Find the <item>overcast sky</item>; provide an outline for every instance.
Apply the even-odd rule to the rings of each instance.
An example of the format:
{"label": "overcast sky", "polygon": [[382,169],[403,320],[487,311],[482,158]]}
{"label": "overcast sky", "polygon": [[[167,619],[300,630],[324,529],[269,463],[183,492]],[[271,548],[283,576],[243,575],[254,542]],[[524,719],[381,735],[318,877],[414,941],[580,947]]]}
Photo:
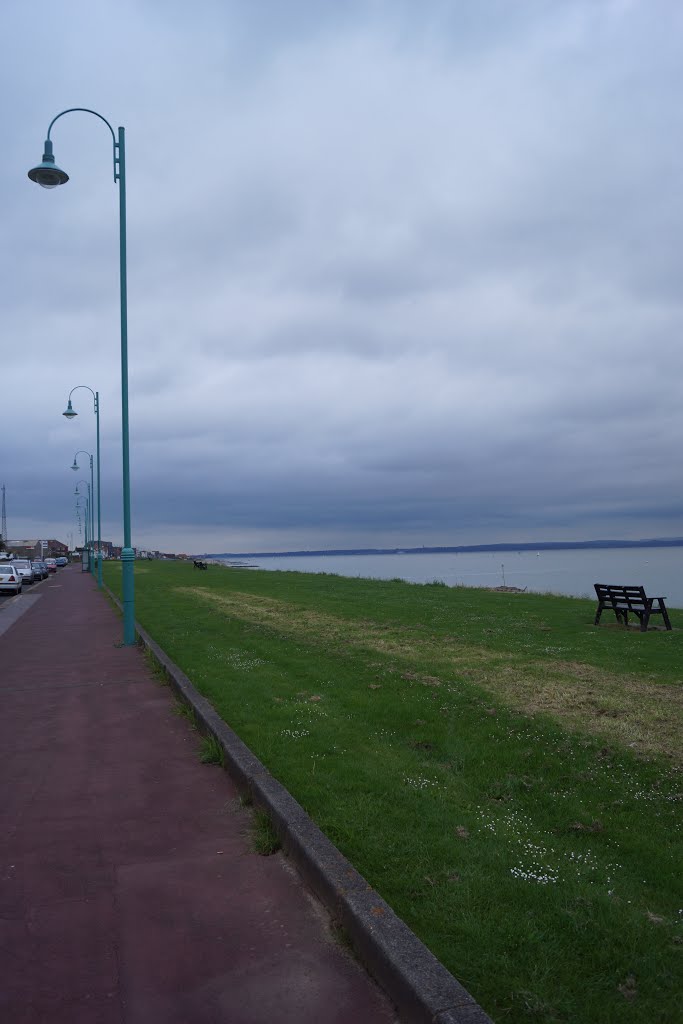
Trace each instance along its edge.
{"label": "overcast sky", "polygon": [[1,276],[0,484],[5,484],[9,538],[77,536],[73,490],[86,473],[69,471],[76,450],[95,451],[95,419],[89,391],[74,392],[75,420],[62,417],[71,388],[85,384],[101,394],[103,538],[122,543],[118,189],[113,180],[111,136],[103,122],[83,112],[63,116],[52,129],[56,162],[71,175],[67,186],[45,191],[28,180],[27,170],[40,161],[49,121],[68,107],[90,107],[127,132],[130,416],[133,544],[189,552],[683,535],[683,329],[683,4],[678,0],[293,0],[119,0],[4,0],[0,58],[3,158],[0,170]]}

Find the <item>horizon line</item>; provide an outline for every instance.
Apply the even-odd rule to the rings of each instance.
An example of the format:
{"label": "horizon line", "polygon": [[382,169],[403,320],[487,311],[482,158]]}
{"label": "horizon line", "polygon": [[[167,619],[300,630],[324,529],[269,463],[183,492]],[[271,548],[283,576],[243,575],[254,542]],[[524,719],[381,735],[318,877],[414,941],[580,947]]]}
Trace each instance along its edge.
{"label": "horizon line", "polygon": [[510,542],[498,542],[490,544],[458,545],[425,545],[417,547],[398,546],[392,547],[366,547],[286,550],[282,551],[226,551],[219,553],[204,553],[203,557],[209,558],[306,557],[346,555],[441,553],[495,551],[562,550],[593,548],[670,547],[683,546],[683,537],[671,537],[669,538],[647,538],[635,540],[611,539],[602,539],[582,541],[546,541],[514,543]]}

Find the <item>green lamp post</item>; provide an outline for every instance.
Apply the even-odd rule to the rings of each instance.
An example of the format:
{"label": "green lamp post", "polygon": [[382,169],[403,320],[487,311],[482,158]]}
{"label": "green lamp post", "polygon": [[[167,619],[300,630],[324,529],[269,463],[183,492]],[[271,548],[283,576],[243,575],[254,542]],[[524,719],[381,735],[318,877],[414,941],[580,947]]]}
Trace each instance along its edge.
{"label": "green lamp post", "polygon": [[94,576],[95,569],[94,548],[94,506],[92,498],[94,494],[93,471],[93,457],[90,453],[80,450],[75,453],[73,463],[71,467],[72,471],[78,471],[79,467],[77,463],[77,454],[84,454],[88,457],[90,465],[90,476],[91,480],[89,484],[85,481],[79,481],[87,484],[88,490],[89,507],[91,516],[90,525],[90,537],[92,550],[89,562],[90,573]]}
{"label": "green lamp post", "polygon": [[91,485],[85,480],[78,480],[74,493],[76,497],[81,496],[77,485],[81,483],[85,484],[87,489],[87,503],[89,517],[88,524],[88,528],[90,544],[88,549],[89,551],[88,564],[91,575],[94,575],[94,518],[94,506]]}
{"label": "green lamp post", "polygon": [[123,514],[122,585],[123,595],[124,645],[136,644],[134,600],[134,565],[135,553],[131,545],[128,400],[127,307],[126,227],[125,158],[125,134],[123,126],[118,128],[118,138],[109,122],[101,114],[87,108],[69,108],[53,118],[48,128],[42,162],[28,172],[29,178],[45,188],[53,188],[69,181],[68,175],[55,164],[50,133],[55,122],[64,115],[73,112],[86,112],[98,118],[110,129],[113,142],[113,162],[114,180],[119,186],[120,308],[122,423],[123,485]]}
{"label": "green lamp post", "polygon": [[100,429],[99,406],[99,393],[86,386],[81,385],[73,388],[69,394],[67,409],[62,413],[66,418],[72,419],[79,414],[72,408],[71,396],[74,391],[83,388],[90,391],[93,396],[96,419],[96,441],[97,463],[97,518],[98,522],[97,535],[97,577],[98,587],[102,588],[103,583],[102,574],[101,516],[101,487],[100,464]]}
{"label": "green lamp post", "polygon": [[89,503],[88,498],[85,498],[85,505],[81,505],[79,500],[76,501],[76,506],[77,516],[80,529],[81,522],[80,515],[80,511],[83,510],[85,523],[84,540],[84,544],[85,548],[88,552],[88,561],[90,564],[90,555],[89,522]]}
{"label": "green lamp post", "polygon": [[[86,545],[88,552],[88,570],[92,576],[93,574],[94,561],[93,554],[92,512],[92,506],[90,490],[90,485],[85,481],[78,481],[85,483],[87,488],[87,496],[83,495],[86,501]],[[74,494],[77,498],[81,496],[77,486]],[[79,507],[77,502],[77,508]]]}

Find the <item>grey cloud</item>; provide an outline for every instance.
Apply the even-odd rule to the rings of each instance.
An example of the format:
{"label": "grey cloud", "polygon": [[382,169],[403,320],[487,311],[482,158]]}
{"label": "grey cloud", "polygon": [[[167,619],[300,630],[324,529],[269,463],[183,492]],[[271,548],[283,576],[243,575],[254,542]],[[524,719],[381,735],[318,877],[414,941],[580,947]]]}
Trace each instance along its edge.
{"label": "grey cloud", "polygon": [[[0,446],[0,478],[7,486],[14,527],[70,529],[73,450],[94,444],[92,416],[68,424],[59,417],[71,386],[84,382],[101,390],[106,531],[120,540],[120,434],[117,198],[107,131],[83,115],[58,122],[54,152],[73,177],[66,188],[45,194],[26,181],[51,115],[79,102],[126,126],[128,142],[129,320],[134,531],[139,542],[195,550],[223,547],[341,546],[345,543],[474,542],[565,531],[572,535],[666,533],[681,512],[676,467],[683,420],[678,393],[682,362],[678,250],[683,214],[678,182],[682,14],[670,4],[486,0],[476,5],[389,3],[208,3],[196,9],[128,0],[114,14],[81,2],[57,12],[44,3],[41,21],[13,2],[0,79],[4,94],[19,97],[5,125],[10,171],[3,179],[2,328],[6,373],[49,384],[49,397],[30,413],[7,409],[6,418],[23,426]],[[32,68],[50,63],[51,98],[37,89]],[[126,75],[113,71],[124,52]]]}

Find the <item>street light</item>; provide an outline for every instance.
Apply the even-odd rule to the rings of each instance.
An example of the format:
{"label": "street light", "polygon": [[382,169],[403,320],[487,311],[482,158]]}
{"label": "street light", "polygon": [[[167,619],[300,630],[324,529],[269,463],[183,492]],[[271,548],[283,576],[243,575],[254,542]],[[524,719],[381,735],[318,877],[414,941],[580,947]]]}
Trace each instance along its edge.
{"label": "street light", "polygon": [[[73,463],[71,467],[72,471],[78,471],[79,467],[77,463],[77,454],[84,454],[88,457],[90,466],[90,484],[87,485],[88,489],[89,497],[94,495],[93,466],[93,455],[83,450],[79,450],[75,453]],[[91,515],[90,532],[91,542],[94,550],[94,508],[92,500],[90,500],[90,511]],[[92,575],[94,576],[94,551],[93,549],[89,567]]]}
{"label": "street light", "polygon": [[[79,533],[81,525],[80,510],[83,509],[85,522],[85,549],[90,553],[89,540],[89,503],[88,498],[85,498],[85,506],[82,506],[78,500],[77,500],[75,505],[79,524]],[[90,563],[90,555],[88,559]]]}
{"label": "street light", "polygon": [[92,498],[91,485],[85,480],[78,480],[73,494],[77,497],[81,496],[77,484],[84,483],[87,489],[87,508],[89,516],[88,522],[89,536],[89,544],[88,549],[89,553],[88,560],[88,565],[91,575],[94,574],[94,564],[93,549],[94,545],[93,514],[94,508]]}
{"label": "street light", "polygon": [[98,550],[97,555],[97,573],[98,587],[101,588],[103,584],[102,575],[101,517],[100,454],[100,429],[99,406],[99,393],[86,386],[81,385],[73,388],[69,394],[67,408],[62,414],[68,419],[72,419],[79,414],[72,408],[71,396],[75,390],[83,388],[92,392],[94,403],[94,410],[96,417],[96,439],[97,461],[97,516],[98,520],[97,543]]}
{"label": "street light", "polygon": [[55,164],[50,133],[55,122],[64,115],[73,112],[83,112],[91,114],[105,123],[111,132],[113,143],[113,161],[114,181],[119,183],[120,310],[122,425],[123,485],[123,519],[124,545],[121,553],[124,633],[123,645],[132,645],[136,644],[134,600],[134,554],[131,544],[129,447],[128,400],[127,308],[126,229],[125,156],[125,134],[123,126],[118,128],[118,140],[110,123],[101,114],[87,108],[70,108],[55,116],[48,128],[42,162],[28,172],[29,178],[45,188],[53,188],[69,181],[68,175]]}

